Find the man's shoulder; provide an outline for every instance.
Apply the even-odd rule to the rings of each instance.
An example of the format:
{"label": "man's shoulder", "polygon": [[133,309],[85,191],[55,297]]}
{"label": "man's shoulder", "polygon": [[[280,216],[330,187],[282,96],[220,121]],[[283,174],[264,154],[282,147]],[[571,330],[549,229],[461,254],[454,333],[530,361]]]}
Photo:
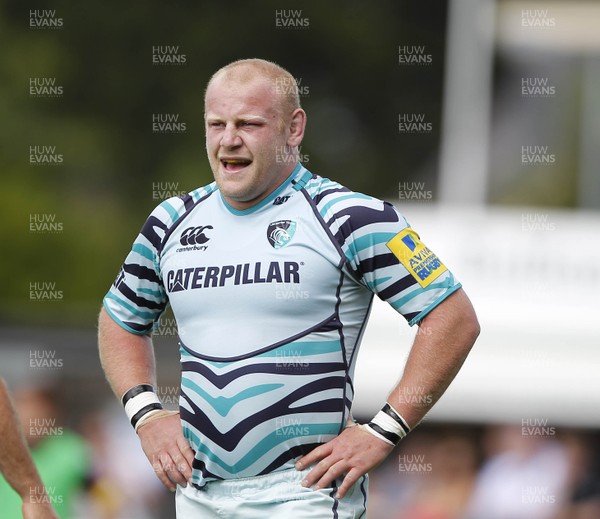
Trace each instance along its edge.
{"label": "man's shoulder", "polygon": [[186,215],[205,200],[216,191],[216,184],[212,183],[185,194],[168,198],[155,207],[146,220],[140,232],[143,242],[151,244],[153,248],[157,251],[161,250],[166,240]]}
{"label": "man's shoulder", "polygon": [[352,190],[339,182],[313,174],[312,178],[307,182],[305,188],[312,201],[321,215],[327,220],[341,216],[351,216],[357,213],[361,213],[366,209],[371,209],[375,211],[380,211],[393,209],[390,204],[370,195]]}
{"label": "man's shoulder", "polygon": [[192,209],[205,200],[217,190],[216,182],[213,182],[209,184],[198,188],[188,193],[168,198],[155,207],[150,215],[149,220],[154,220],[160,222],[167,228],[173,225]]}

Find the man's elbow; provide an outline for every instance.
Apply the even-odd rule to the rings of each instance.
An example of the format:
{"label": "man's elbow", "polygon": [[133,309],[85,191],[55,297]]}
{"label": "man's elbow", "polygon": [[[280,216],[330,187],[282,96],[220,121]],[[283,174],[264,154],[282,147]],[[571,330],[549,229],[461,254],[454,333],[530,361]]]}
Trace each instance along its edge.
{"label": "man's elbow", "polygon": [[471,345],[475,343],[476,339],[480,336],[481,328],[477,316],[473,313],[472,317],[468,320],[467,329],[468,336],[470,339]]}
{"label": "man's elbow", "polygon": [[470,349],[474,344],[481,332],[481,328],[476,314],[472,306],[469,304],[464,313],[460,323],[460,328],[463,335],[465,345]]}
{"label": "man's elbow", "polygon": [[471,348],[480,334],[481,328],[474,308],[470,300],[464,291],[460,290],[454,300],[455,305],[453,314],[454,318],[454,328],[459,331],[462,339],[462,343],[469,349]]}

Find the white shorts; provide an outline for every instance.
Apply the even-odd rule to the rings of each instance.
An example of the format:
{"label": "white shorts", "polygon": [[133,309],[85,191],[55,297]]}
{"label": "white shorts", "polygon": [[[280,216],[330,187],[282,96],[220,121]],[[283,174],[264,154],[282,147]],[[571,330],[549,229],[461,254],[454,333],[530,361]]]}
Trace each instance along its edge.
{"label": "white shorts", "polygon": [[351,519],[366,518],[368,475],[362,476],[341,500],[334,497],[341,480],[337,480],[333,486],[316,491],[300,486],[309,469],[298,471],[293,468],[261,476],[228,480],[208,482],[201,490],[189,485],[183,488],[178,485],[176,495],[176,519],[268,519],[272,518],[295,519]]}

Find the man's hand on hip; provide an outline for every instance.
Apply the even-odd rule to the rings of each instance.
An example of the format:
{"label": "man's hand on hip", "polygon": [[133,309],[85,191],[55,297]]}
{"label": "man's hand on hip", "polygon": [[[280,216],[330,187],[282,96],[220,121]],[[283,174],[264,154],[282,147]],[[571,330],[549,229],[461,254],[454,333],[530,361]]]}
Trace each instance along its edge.
{"label": "man's hand on hip", "polygon": [[353,484],[363,475],[381,463],[392,451],[393,447],[364,430],[359,426],[352,426],[343,430],[341,434],[332,440],[314,449],[296,462],[296,469],[302,470],[314,463],[318,462],[302,482],[303,486],[310,487],[316,483],[314,490],[329,487],[335,479],[344,476],[343,481],[336,494],[336,498],[342,498]]}
{"label": "man's hand on hip", "polygon": [[185,487],[192,477],[192,465],[194,458],[194,453],[189,444],[183,435],[179,414],[177,413],[151,420],[139,427],[138,432],[142,447],[156,474],[163,484],[171,491],[176,491],[175,484]]}

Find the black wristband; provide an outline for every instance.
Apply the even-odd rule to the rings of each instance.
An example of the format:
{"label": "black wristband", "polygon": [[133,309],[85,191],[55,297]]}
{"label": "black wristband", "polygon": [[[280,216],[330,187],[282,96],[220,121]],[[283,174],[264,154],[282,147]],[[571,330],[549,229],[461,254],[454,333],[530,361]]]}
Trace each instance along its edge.
{"label": "black wristband", "polygon": [[399,443],[401,439],[400,436],[390,431],[384,429],[378,425],[373,422],[369,422],[368,426],[374,431],[382,436],[387,439],[395,445]]}
{"label": "black wristband", "polygon": [[128,400],[144,392],[154,392],[154,388],[148,384],[142,384],[135,386],[130,389],[123,395],[122,400],[122,404],[124,407]]}
{"label": "black wristband", "polygon": [[156,409],[161,411],[164,407],[159,403],[153,403],[144,407],[134,415],[131,419],[131,424],[134,428],[139,420],[145,415],[149,412]]}
{"label": "black wristband", "polygon": [[396,421],[400,427],[404,430],[405,436],[410,432],[410,428],[404,419],[400,415],[396,413],[394,409],[386,402],[382,409],[382,411]]}

